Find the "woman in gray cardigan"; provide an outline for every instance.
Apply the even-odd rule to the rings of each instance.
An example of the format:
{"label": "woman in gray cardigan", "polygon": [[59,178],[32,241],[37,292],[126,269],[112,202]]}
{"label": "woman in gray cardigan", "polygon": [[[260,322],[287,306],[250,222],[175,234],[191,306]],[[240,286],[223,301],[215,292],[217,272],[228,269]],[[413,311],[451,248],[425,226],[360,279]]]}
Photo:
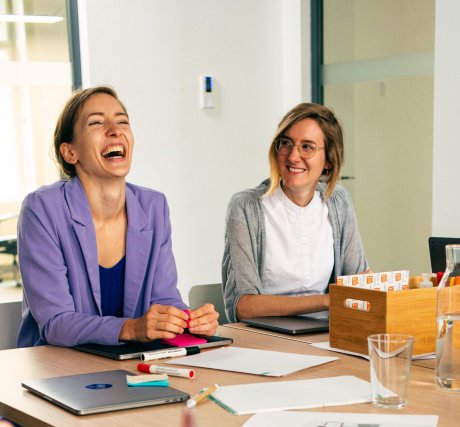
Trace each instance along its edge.
{"label": "woman in gray cardigan", "polygon": [[230,321],[259,316],[280,316],[319,312],[329,309],[328,285],[338,276],[368,271],[368,265],[364,252],[350,196],[343,187],[337,184],[343,162],[343,136],[340,124],[330,110],[318,104],[302,103],[290,110],[281,121],[269,150],[270,178],[255,188],[238,193],[232,197],[228,210],[226,224],[225,247],[222,266],[224,293],[227,315]]}

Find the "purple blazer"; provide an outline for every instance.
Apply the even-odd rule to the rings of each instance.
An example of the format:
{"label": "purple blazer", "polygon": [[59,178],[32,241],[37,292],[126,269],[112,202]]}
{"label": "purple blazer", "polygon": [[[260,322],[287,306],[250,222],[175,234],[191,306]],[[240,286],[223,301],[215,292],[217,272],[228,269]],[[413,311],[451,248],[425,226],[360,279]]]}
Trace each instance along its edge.
{"label": "purple blazer", "polygon": [[128,222],[126,236],[126,258],[123,317],[102,316],[97,247],[94,226],[88,202],[80,180],[76,177],[69,181],[62,181],[41,188],[27,196],[23,203],[18,223],[18,241],[19,261],[24,289],[23,318],[18,337],[17,346],[22,347],[49,344],[61,346],[72,346],[84,343],[119,344],[118,338],[122,325],[127,318],[140,318],[152,304],[172,305],[182,309],[186,308],[177,289],[177,274],[172,249],[169,209],[164,195],[155,191],[126,183],[126,202]]}

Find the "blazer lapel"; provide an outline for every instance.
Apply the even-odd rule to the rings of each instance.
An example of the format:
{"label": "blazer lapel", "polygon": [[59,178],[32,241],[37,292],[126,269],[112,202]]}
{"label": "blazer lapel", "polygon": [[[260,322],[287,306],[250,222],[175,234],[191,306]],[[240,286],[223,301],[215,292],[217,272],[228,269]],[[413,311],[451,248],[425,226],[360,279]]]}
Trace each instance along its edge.
{"label": "blazer lapel", "polygon": [[136,309],[140,300],[144,299],[139,297],[143,287],[150,256],[151,243],[153,235],[153,230],[145,213],[136,197],[131,189],[127,185],[126,190],[126,200],[128,223],[126,241],[126,257],[125,280],[124,307],[124,317],[134,317],[136,314]]}
{"label": "blazer lapel", "polygon": [[70,210],[70,214],[73,221],[73,228],[81,249],[86,267],[88,278],[95,302],[100,315],[102,315],[101,306],[101,299],[98,260],[97,245],[94,225],[89,207],[89,204],[86,195],[79,179],[75,177],[68,182],[65,187],[66,200]]}

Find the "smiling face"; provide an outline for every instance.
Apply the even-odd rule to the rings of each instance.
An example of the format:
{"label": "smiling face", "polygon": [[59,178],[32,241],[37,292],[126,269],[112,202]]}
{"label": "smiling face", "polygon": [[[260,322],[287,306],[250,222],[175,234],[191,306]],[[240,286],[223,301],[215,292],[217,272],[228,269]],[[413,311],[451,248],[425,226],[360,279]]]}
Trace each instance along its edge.
{"label": "smiling face", "polygon": [[133,146],[134,143],[128,116],[119,102],[109,94],[103,93],[96,93],[88,98],[78,115],[74,128],[74,137],[71,143],[66,142],[61,144],[60,149],[62,156],[67,163],[74,165],[78,176],[83,180],[88,177],[104,179],[120,178],[124,179],[130,170]]}
{"label": "smiling face", "polygon": [[295,147],[288,153],[283,155],[278,153],[276,159],[280,176],[282,180],[282,188],[287,197],[294,203],[300,206],[306,206],[312,198],[318,182],[325,168],[329,167],[326,158],[324,134],[319,125],[314,119],[306,118],[295,123],[284,132],[284,136],[290,139],[294,145],[298,145],[308,143],[316,146],[322,149],[316,151],[314,156],[309,159],[304,159],[300,157],[298,149]]}

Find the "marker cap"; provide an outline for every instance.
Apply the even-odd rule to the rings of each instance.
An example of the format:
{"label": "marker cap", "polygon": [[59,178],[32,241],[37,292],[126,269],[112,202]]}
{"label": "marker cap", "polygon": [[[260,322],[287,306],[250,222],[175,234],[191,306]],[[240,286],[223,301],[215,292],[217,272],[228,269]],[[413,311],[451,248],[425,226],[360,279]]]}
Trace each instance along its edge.
{"label": "marker cap", "polygon": [[192,346],[194,347],[186,347],[187,356],[188,355],[194,355],[200,353],[200,348],[196,346]]}

